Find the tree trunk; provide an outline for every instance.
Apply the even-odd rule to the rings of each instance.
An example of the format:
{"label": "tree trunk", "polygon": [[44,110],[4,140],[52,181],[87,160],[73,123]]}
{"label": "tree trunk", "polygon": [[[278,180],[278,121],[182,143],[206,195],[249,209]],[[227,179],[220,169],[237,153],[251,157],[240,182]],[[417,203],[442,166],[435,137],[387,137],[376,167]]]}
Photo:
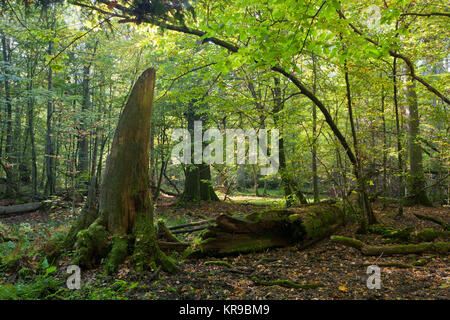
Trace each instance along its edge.
{"label": "tree trunk", "polygon": [[397,58],[394,58],[393,63],[393,94],[395,114],[396,128],[397,150],[398,174],[399,178],[398,182],[399,194],[398,196],[400,200],[399,205],[398,211],[397,215],[402,217],[403,213],[404,185],[403,170],[403,166],[402,147],[401,140],[400,119],[398,102],[397,79]]}
{"label": "tree trunk", "polygon": [[359,197],[360,199],[360,204],[363,210],[363,214],[366,216],[361,219],[361,228],[363,232],[365,232],[366,226],[366,222],[365,218],[367,218],[367,224],[374,224],[377,222],[371,207],[368,197],[366,189],[366,183],[363,178],[362,164],[360,157],[359,148],[355,125],[353,117],[353,110],[351,96],[351,92],[349,78],[349,74],[347,68],[346,61],[344,64],[344,71],[346,87],[347,101],[349,117],[354,147],[356,161],[353,163],[353,167],[356,180],[357,180]]}
{"label": "tree trunk", "polygon": [[[312,146],[312,162],[313,184],[313,193],[314,203],[318,203],[320,201],[319,194],[318,180],[317,165],[317,141],[318,137],[316,137],[317,123],[317,106],[313,103],[313,111],[312,109],[313,116],[312,139],[313,137]],[[313,86],[312,91],[315,96],[316,94],[317,71],[316,60],[314,53],[312,57],[313,67]]]}
{"label": "tree trunk", "polygon": [[307,203],[306,199],[301,191],[296,188],[297,190],[292,189],[296,185],[288,175],[287,169],[285,149],[283,136],[278,113],[283,109],[284,105],[282,101],[280,85],[280,80],[276,77],[274,77],[274,88],[273,90],[274,96],[273,117],[275,126],[277,126],[280,132],[279,145],[279,170],[283,191],[285,198],[286,203],[286,207],[291,207],[294,203],[294,192],[297,196],[297,197],[301,204],[305,204]]}
{"label": "tree trunk", "polygon": [[[54,159],[54,147],[52,139],[52,124],[53,104],[51,100],[53,98],[49,98],[47,105],[47,116],[46,123],[47,127],[46,138],[46,152],[45,158],[46,174],[47,178],[45,186],[45,195],[53,195],[55,192],[55,179],[53,171],[54,167],[53,165]],[[52,77],[53,75],[51,66],[49,67],[48,74],[48,88],[49,94],[52,90]],[[53,42],[49,41],[48,48],[48,54],[51,55],[52,53],[52,43]]]}
{"label": "tree trunk", "polygon": [[[211,184],[211,175],[210,166],[207,164],[201,163],[203,164],[192,164],[186,166],[185,177],[185,185],[183,193],[180,200],[183,202],[197,202],[202,200],[207,201],[219,201],[219,200]],[[189,104],[186,116],[188,124],[188,130],[190,131],[192,139],[194,138],[194,121],[202,120],[199,115],[195,113],[194,106],[194,102],[189,103]]]}
{"label": "tree trunk", "polygon": [[3,66],[3,72],[5,75],[4,80],[4,84],[6,112],[6,130],[5,153],[5,157],[8,164],[5,170],[10,171],[6,173],[8,179],[7,184],[6,194],[4,196],[5,198],[14,196],[14,191],[15,187],[14,176],[12,166],[13,161],[12,156],[12,109],[9,80],[7,76],[10,72],[8,69],[10,61],[9,60],[9,41],[7,41],[6,37],[2,32],[2,40]]}
{"label": "tree trunk", "polygon": [[81,177],[78,185],[82,188],[85,184],[87,180],[88,170],[88,140],[86,119],[87,117],[86,113],[89,106],[89,84],[90,68],[90,64],[84,66],[83,73],[83,79],[82,83],[83,93],[81,113],[81,117],[79,129],[78,144],[78,164],[77,169],[78,173]]}
{"label": "tree trunk", "polygon": [[[73,230],[71,234],[76,233],[76,249],[75,262],[84,267],[91,267],[107,256],[106,268],[107,272],[113,272],[125,259],[129,252],[133,252],[132,258],[136,268],[140,270],[150,267],[154,263],[161,265],[164,270],[171,272],[177,270],[174,262],[166,256],[158,247],[153,222],[153,209],[150,192],[149,178],[150,132],[150,122],[155,81],[155,69],[149,68],[138,79],[132,90],[127,103],[123,111],[116,129],[111,149],[104,172],[103,180],[101,185],[98,218],[85,229],[80,231]],[[112,244],[109,243],[109,235],[112,235]],[[87,226],[78,226],[84,229]]]}
{"label": "tree trunk", "polygon": [[408,133],[409,158],[410,162],[409,174],[407,183],[408,189],[408,204],[419,204],[428,206],[432,205],[426,193],[425,186],[425,178],[423,170],[422,148],[418,139],[420,135],[418,104],[414,81],[411,81],[406,84],[405,91],[406,105],[407,109]]}

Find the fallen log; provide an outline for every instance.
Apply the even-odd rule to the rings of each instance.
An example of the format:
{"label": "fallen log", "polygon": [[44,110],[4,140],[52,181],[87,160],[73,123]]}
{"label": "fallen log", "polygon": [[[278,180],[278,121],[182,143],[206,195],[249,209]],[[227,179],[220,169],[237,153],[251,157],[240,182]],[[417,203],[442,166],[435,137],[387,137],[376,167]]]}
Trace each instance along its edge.
{"label": "fallen log", "polygon": [[369,256],[380,256],[378,255],[388,256],[398,254],[426,253],[434,253],[447,254],[450,250],[450,242],[430,242],[414,244],[395,245],[379,246],[371,246],[367,245],[356,239],[340,236],[332,236],[331,239],[333,242],[344,245],[359,249],[362,254]]}
{"label": "fallen log", "polygon": [[16,214],[21,213],[25,213],[37,210],[42,206],[42,202],[34,202],[30,203],[16,205],[4,206],[0,206],[0,215]]}
{"label": "fallen log", "polygon": [[170,230],[175,230],[185,228],[185,227],[196,226],[207,224],[209,224],[215,220],[213,219],[208,219],[210,220],[205,220],[201,221],[188,223],[174,226],[168,227],[166,227]]}
{"label": "fallen log", "polygon": [[365,255],[377,256],[383,254],[383,256],[386,256],[398,254],[424,253],[440,253],[444,254],[449,252],[450,247],[450,243],[444,242],[438,242],[434,243],[430,243],[408,244],[403,245],[383,246],[364,246],[360,251]]}
{"label": "fallen log", "polygon": [[423,215],[415,213],[414,215],[418,218],[422,220],[429,221],[433,222],[441,226],[446,231],[450,229],[450,225],[444,221],[441,220],[437,218],[431,216]]}
{"label": "fallen log", "polygon": [[177,234],[190,233],[206,229],[209,227],[206,225],[203,226],[195,227],[194,228],[186,229],[176,230],[171,233],[173,234]]}
{"label": "fallen log", "polygon": [[332,204],[320,205],[279,210],[272,210],[254,213],[241,217],[222,215],[215,220],[201,236],[201,242],[186,255],[190,257],[209,256],[220,256],[260,251],[268,248],[290,246],[298,243],[302,248],[328,236],[343,223],[343,212],[340,206]]}

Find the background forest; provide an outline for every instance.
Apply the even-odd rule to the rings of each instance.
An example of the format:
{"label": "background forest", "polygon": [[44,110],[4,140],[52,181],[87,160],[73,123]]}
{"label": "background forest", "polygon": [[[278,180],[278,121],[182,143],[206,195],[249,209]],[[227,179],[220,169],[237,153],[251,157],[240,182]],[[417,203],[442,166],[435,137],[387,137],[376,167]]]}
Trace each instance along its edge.
{"label": "background forest", "polygon": [[[341,234],[348,236],[355,233],[386,235],[401,231],[412,237],[424,227],[437,227],[436,223],[417,218],[414,214],[435,218],[448,230],[450,192],[449,103],[449,1],[406,0],[384,1],[215,1],[137,0],[105,1],[2,0],[0,6],[0,199],[0,230],[2,265],[17,265],[4,271],[14,274],[29,267],[36,276],[43,270],[47,280],[52,263],[48,257],[34,269],[22,263],[23,255],[33,256],[37,240],[59,233],[66,235],[71,224],[98,194],[118,122],[138,78],[149,66],[156,69],[155,91],[151,116],[149,180],[156,219],[170,226],[213,218],[217,214],[266,209],[303,208],[315,204],[341,203],[355,225]],[[204,129],[279,129],[279,170],[275,175],[262,176],[258,165],[193,164],[188,166],[170,162],[173,129],[192,128],[196,120],[202,120]],[[90,290],[90,298],[115,298],[136,287],[120,281],[115,293]],[[234,293],[239,297],[260,297],[257,293],[241,288]],[[15,289],[1,292],[8,298],[25,298]],[[448,270],[447,257],[444,253],[435,263]],[[196,241],[194,231],[183,233],[183,241]],[[436,286],[448,285],[448,275],[444,274]],[[346,295],[349,289],[336,286],[333,292]],[[231,295],[224,293],[208,297],[223,298]],[[388,215],[392,224],[388,227],[383,215]],[[174,295],[167,298],[179,298],[180,290],[176,289]],[[432,239],[448,238],[448,232]],[[346,298],[359,298],[357,291]],[[201,294],[193,288],[193,298]],[[325,292],[320,298],[333,297]]]}

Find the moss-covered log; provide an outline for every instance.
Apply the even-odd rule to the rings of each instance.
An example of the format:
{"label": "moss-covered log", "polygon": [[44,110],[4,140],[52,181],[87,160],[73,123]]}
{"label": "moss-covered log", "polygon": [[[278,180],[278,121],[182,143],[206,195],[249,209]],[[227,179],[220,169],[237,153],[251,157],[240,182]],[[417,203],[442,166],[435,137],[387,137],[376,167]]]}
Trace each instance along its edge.
{"label": "moss-covered log", "polygon": [[334,235],[332,237],[331,235],[331,240],[336,243],[342,244],[347,246],[355,248],[361,250],[364,245],[364,244],[362,241],[352,238]]}
{"label": "moss-covered log", "polygon": [[287,246],[297,244],[301,246],[307,246],[328,236],[343,222],[343,213],[339,205],[319,205],[302,208],[281,210],[273,210],[255,213],[242,217],[236,217],[225,215],[219,216],[213,224],[203,233],[201,242],[188,256],[222,256],[232,254],[254,252],[269,248]]}
{"label": "moss-covered log", "polygon": [[413,214],[419,219],[433,222],[439,225],[445,230],[447,231],[450,230],[450,224],[446,223],[446,222],[434,217],[425,215],[417,214]]}
{"label": "moss-covered log", "polygon": [[361,251],[365,255],[375,256],[383,254],[383,256],[386,256],[398,254],[424,253],[439,253],[444,254],[448,253],[450,247],[450,243],[446,242],[438,242],[434,243],[430,243],[408,244],[403,245],[381,246],[364,246]]}
{"label": "moss-covered log", "polygon": [[378,246],[372,246],[366,245],[357,239],[340,236],[332,236],[331,239],[334,242],[347,246],[353,247],[361,250],[362,254],[370,256],[377,256],[383,254],[383,256],[387,256],[399,254],[424,253],[432,253],[447,254],[450,249],[450,242],[432,242],[413,244],[394,245]]}

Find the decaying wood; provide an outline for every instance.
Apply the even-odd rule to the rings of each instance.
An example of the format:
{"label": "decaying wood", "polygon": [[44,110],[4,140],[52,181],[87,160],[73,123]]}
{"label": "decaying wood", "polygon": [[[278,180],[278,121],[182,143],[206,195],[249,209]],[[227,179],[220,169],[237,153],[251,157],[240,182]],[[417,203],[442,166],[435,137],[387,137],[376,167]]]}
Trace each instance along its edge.
{"label": "decaying wood", "polygon": [[170,251],[174,251],[183,252],[186,248],[190,246],[190,244],[188,243],[184,243],[178,240],[169,230],[162,221],[158,221],[158,230],[157,234],[158,244],[160,249],[167,252]]}
{"label": "decaying wood", "polygon": [[185,227],[196,226],[207,224],[209,224],[215,220],[213,219],[209,219],[211,220],[206,220],[195,222],[178,225],[174,226],[168,227],[169,230],[175,230],[185,228]]}
{"label": "decaying wood", "polygon": [[331,204],[320,205],[282,210],[272,210],[250,214],[243,217],[224,215],[219,216],[212,225],[208,226],[208,230],[202,234],[202,241],[189,256],[195,257],[200,256],[219,256],[260,251],[268,248],[289,246],[294,244],[309,245],[330,235],[343,221],[343,213],[339,206]]}
{"label": "decaying wood", "polygon": [[426,253],[434,253],[447,254],[450,249],[450,242],[430,242],[414,244],[393,245],[379,246],[371,246],[367,245],[356,239],[340,236],[332,236],[331,239],[332,241],[343,245],[352,247],[356,248],[360,250],[362,254],[369,256],[381,256],[379,255],[387,256],[399,254]]}
{"label": "decaying wood", "polygon": [[169,230],[162,221],[159,221],[158,224],[157,238],[161,240],[163,239],[168,241],[171,242],[179,243],[180,242]]}
{"label": "decaying wood", "polygon": [[177,230],[172,232],[172,234],[177,234],[190,233],[203,230],[209,228],[207,227],[209,226],[206,225],[202,226],[186,229]]}
{"label": "decaying wood", "polygon": [[175,242],[170,242],[159,240],[158,241],[158,245],[161,250],[165,252],[173,251],[182,252],[188,247],[191,245],[189,243]]}
{"label": "decaying wood", "polygon": [[7,206],[0,206],[0,215],[5,214],[14,214],[25,213],[37,210],[42,206],[42,202],[31,202],[33,203],[28,203],[24,204]]}
{"label": "decaying wood", "polygon": [[419,214],[414,214],[416,217],[422,220],[431,221],[441,226],[446,231],[450,229],[450,225],[447,223],[437,218],[430,216],[423,215]]}

